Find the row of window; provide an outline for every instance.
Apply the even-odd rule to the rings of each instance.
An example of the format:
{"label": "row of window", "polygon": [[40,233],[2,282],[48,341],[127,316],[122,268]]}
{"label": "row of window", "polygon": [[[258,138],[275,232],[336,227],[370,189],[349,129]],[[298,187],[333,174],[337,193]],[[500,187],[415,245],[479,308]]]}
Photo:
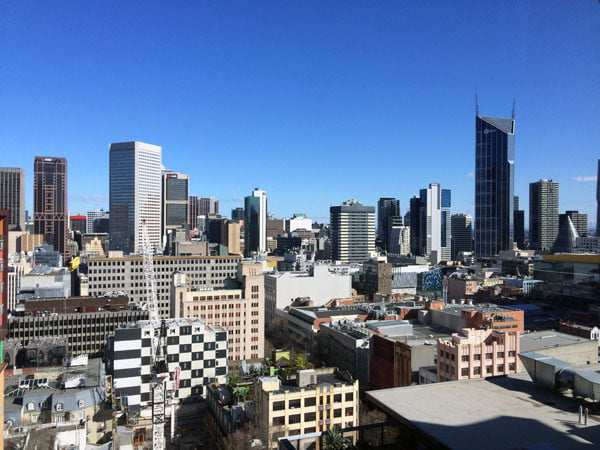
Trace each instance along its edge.
{"label": "row of window", "polygon": [[[286,409],[285,406],[285,401],[275,401],[272,405],[272,411],[278,411]],[[288,401],[288,408],[301,408],[301,399],[292,399]],[[304,400],[304,407],[316,406],[316,397],[305,397]],[[349,392],[344,395],[345,401],[353,401],[354,397],[353,392]],[[333,399],[333,403],[338,403],[342,401],[342,394],[334,394]],[[325,396],[320,396],[320,403],[323,404]]]}

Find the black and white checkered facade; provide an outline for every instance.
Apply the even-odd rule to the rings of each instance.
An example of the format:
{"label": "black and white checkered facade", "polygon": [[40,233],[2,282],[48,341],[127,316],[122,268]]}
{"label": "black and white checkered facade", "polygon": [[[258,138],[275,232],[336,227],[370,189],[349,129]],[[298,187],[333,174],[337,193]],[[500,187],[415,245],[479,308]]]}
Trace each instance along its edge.
{"label": "black and white checkered facade", "polygon": [[[227,331],[218,325],[205,325],[200,319],[166,319],[166,358],[169,372],[172,380],[178,364],[181,370],[179,389],[177,395],[180,399],[205,397],[207,387],[211,382],[226,383],[227,367]],[[152,334],[160,331],[160,324],[149,321],[139,321],[135,326],[116,330],[108,356],[109,371],[112,371],[114,391],[117,399],[122,399],[122,404],[130,408],[142,408],[148,405],[151,400],[152,374]]]}

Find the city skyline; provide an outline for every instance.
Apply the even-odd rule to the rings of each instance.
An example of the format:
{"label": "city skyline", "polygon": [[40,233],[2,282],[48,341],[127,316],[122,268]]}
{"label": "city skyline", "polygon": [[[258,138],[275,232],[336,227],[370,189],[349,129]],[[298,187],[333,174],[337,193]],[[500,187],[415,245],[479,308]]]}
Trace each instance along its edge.
{"label": "city skyline", "polygon": [[[597,151],[592,144],[600,138],[594,119],[598,115],[599,89],[593,75],[600,70],[595,52],[600,40],[595,28],[600,10],[592,3],[569,9],[557,4],[545,5],[543,19],[535,2],[503,5],[471,5],[467,8],[440,2],[434,10],[420,5],[320,5],[318,9],[288,5],[284,7],[187,5],[176,10],[157,5],[147,9],[125,4],[118,12],[109,7],[70,5],[69,13],[8,6],[11,21],[3,26],[1,34],[12,45],[8,59],[13,61],[4,86],[6,106],[0,114],[2,165],[26,170],[28,211],[32,212],[31,161],[36,154],[58,155],[69,159],[71,185],[68,214],[84,213],[87,209],[108,208],[108,143],[137,140],[164,147],[164,166],[190,174],[190,195],[219,198],[224,212],[243,204],[243,196],[257,185],[269,192],[271,212],[282,218],[300,211],[317,220],[328,221],[328,207],[354,197],[371,206],[382,196],[399,198],[403,214],[417,187],[436,182],[453,190],[454,211],[474,215],[473,96],[478,91],[482,115],[508,117],[513,98],[517,99],[517,150],[515,166],[515,194],[522,198],[527,215],[528,183],[550,177],[561,184],[560,211],[577,210],[590,216],[590,227],[595,227],[595,190]],[[316,168],[302,175],[302,190],[290,182],[290,158],[310,158]],[[111,19],[133,24],[132,30],[117,29],[99,48],[93,41]],[[225,156],[245,164],[227,164],[230,171],[227,181],[205,167],[217,167]],[[165,19],[161,33],[145,32],[157,18]],[[19,32],[26,23],[44,32],[29,37]],[[119,75],[109,74],[104,67],[120,65]],[[41,63],[52,70],[39,71]],[[262,23],[260,32],[251,23]],[[326,173],[318,168],[334,167]]]}

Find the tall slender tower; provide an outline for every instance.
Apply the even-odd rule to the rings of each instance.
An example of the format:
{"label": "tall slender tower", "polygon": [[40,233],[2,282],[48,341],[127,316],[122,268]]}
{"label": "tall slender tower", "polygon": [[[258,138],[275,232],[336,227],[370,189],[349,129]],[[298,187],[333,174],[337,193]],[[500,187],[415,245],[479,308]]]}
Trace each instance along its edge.
{"label": "tall slender tower", "polygon": [[67,235],[67,159],[58,157],[44,157],[36,156],[34,162],[34,233],[43,235],[45,242],[53,246],[55,250],[61,253],[65,262],[68,258],[66,245]]}
{"label": "tall slender tower", "polygon": [[162,177],[162,195],[163,201],[162,205],[163,209],[162,214],[162,231],[163,237],[174,230],[182,229],[189,224],[189,202],[188,189],[189,175],[168,170],[164,170]]}
{"label": "tall slender tower", "polygon": [[419,245],[421,249],[421,254],[430,257],[433,264],[437,264],[441,261],[446,261],[451,259],[451,218],[450,214],[451,202],[451,191],[447,189],[442,189],[439,183],[430,183],[429,188],[420,190],[420,222]]}
{"label": "tall slender tower", "polygon": [[400,211],[400,205],[399,200],[392,198],[380,198],[378,202],[377,215],[378,213],[377,233],[377,237],[382,249],[389,251],[390,237],[392,227],[397,226],[402,226],[402,217]]}
{"label": "tall slender tower", "polygon": [[500,251],[513,249],[513,206],[514,184],[515,132],[515,120],[506,118],[486,117],[476,114],[475,134],[476,148],[475,187],[475,253],[477,257],[487,257],[497,255]]}
{"label": "tall slender tower", "polygon": [[540,180],[530,184],[529,217],[530,247],[539,250],[550,250],[554,244],[558,235],[559,227],[559,183],[548,180]]}
{"label": "tall slender tower", "polygon": [[266,192],[256,188],[250,196],[245,197],[245,252],[247,256],[254,252],[262,253],[266,252],[266,235],[267,213],[267,197]]}
{"label": "tall slender tower", "polygon": [[162,147],[141,142],[110,143],[110,191],[109,195],[110,211],[110,250],[122,250],[125,254],[136,253],[141,254],[142,234],[142,220],[145,220],[151,247],[155,250],[161,247],[161,207],[162,203],[161,188],[161,163]]}
{"label": "tall slender tower", "polygon": [[472,232],[472,219],[470,215],[466,214],[455,214],[451,216],[451,237],[452,257],[455,261],[460,252],[471,252],[473,247]]}
{"label": "tall slender tower", "polygon": [[0,167],[0,209],[6,209],[9,213],[9,230],[25,231],[25,174],[23,170],[19,168],[14,168]]}

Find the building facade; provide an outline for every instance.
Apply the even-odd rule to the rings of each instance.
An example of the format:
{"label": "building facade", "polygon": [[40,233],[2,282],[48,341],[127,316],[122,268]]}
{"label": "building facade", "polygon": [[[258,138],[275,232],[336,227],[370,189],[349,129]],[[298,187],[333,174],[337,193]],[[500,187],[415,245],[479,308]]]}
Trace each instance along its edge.
{"label": "building facade", "polygon": [[530,248],[541,250],[550,250],[554,244],[558,235],[559,227],[559,216],[558,212],[559,202],[559,183],[548,180],[540,180],[530,184],[529,220]]}
{"label": "building facade", "polygon": [[420,190],[420,223],[421,229],[419,235],[419,245],[421,249],[420,253],[425,256],[429,256],[432,263],[436,264],[442,261],[446,261],[451,259],[451,219],[450,215],[451,201],[451,191],[447,189],[442,189],[439,183],[431,183],[428,188]]}
{"label": "building facade", "polygon": [[44,236],[44,241],[62,254],[64,262],[67,258],[67,162],[65,158],[35,156],[34,164],[34,234],[40,234]]}
{"label": "building facade", "polygon": [[341,206],[334,206],[330,207],[330,232],[332,259],[337,261],[346,262],[363,262],[370,258],[371,253],[375,251],[375,232],[374,219],[375,207],[364,206],[359,202],[355,200],[345,201]]}
{"label": "building facade", "polygon": [[452,250],[451,252],[453,261],[457,259],[459,252],[472,252],[473,248],[472,223],[472,219],[470,215],[466,214],[455,214],[451,216],[451,244]]}
{"label": "building facade", "polygon": [[[0,306],[2,309],[0,312],[0,344],[1,346],[7,334],[7,320],[9,308],[9,302],[10,282],[8,274],[8,247],[7,243],[8,237],[8,231],[10,219],[9,210],[0,210]],[[0,357],[3,355],[0,347]]]}
{"label": "building facade", "polygon": [[172,292],[172,304],[171,309],[173,317],[198,318],[210,325],[219,325],[228,331],[229,335],[228,344],[229,351],[228,356],[229,361],[255,360],[264,358],[265,306],[264,281],[262,263],[245,261],[238,265],[237,281],[239,288],[233,289],[192,289],[187,281],[187,276],[180,274],[174,274],[174,288]]}
{"label": "building facade", "polygon": [[[155,256],[153,260],[157,292],[157,300],[161,316],[165,318],[170,317],[170,288],[172,274],[177,272],[186,273],[191,286],[201,288],[224,287],[227,280],[235,279],[237,275],[237,267],[241,260],[241,256]],[[131,301],[139,305],[146,301],[147,293],[144,278],[142,257],[128,256],[111,256],[104,258],[88,258],[89,292],[91,296],[101,296],[111,292],[122,292],[129,297]]]}
{"label": "building facade", "polygon": [[207,386],[214,382],[225,385],[227,374],[227,331],[217,325],[205,325],[200,319],[165,319],[159,324],[149,321],[140,321],[127,327],[115,330],[114,337],[109,341],[107,351],[107,371],[112,374],[114,393],[117,399],[130,408],[143,408],[151,404],[152,396],[152,343],[159,345],[154,335],[165,331],[164,341],[168,371],[173,378],[178,366],[180,371],[177,398],[197,401],[205,397]]}
{"label": "building facade", "polygon": [[588,215],[584,213],[579,213],[579,211],[567,210],[564,214],[560,214],[559,219],[559,230],[560,228],[560,223],[564,220],[564,216],[568,216],[580,237],[588,237]]}
{"label": "building facade", "polygon": [[175,233],[176,230],[184,229],[189,222],[188,211],[189,213],[189,198],[188,194],[189,186],[189,177],[188,175],[170,171],[164,171],[162,175],[162,228],[162,236],[165,237],[170,233]]}
{"label": "building facade", "polygon": [[255,189],[250,196],[245,197],[245,251],[246,255],[250,255],[254,252],[259,253],[265,253],[267,249],[267,196],[265,191]]}
{"label": "building facade", "polygon": [[189,196],[188,201],[188,214],[189,222],[188,222],[190,230],[193,230],[197,228],[197,221],[199,206],[199,200],[197,196]]}
{"label": "building facade", "polygon": [[105,211],[102,209],[96,209],[87,212],[86,225],[86,234],[91,234],[103,232],[108,232],[108,229],[104,231],[99,231],[99,227],[101,227],[101,222],[98,221],[101,219],[109,220],[109,211]]}
{"label": "building facade", "polygon": [[377,226],[377,237],[379,244],[383,250],[389,251],[389,247],[391,238],[391,230],[393,226],[402,226],[402,218],[400,210],[400,201],[394,198],[381,198],[378,200],[377,213],[378,217]]}
{"label": "building facade", "polygon": [[162,147],[140,142],[110,143],[110,191],[109,195],[110,211],[110,249],[121,251],[126,254],[141,253],[142,231],[142,221],[146,222],[150,244],[153,249],[161,249],[161,224],[162,186],[161,175]]}
{"label": "building facade", "polygon": [[207,216],[212,215],[219,215],[219,202],[217,199],[210,197],[203,197],[198,199],[198,215],[203,215]]}
{"label": "building facade", "polygon": [[409,226],[392,226],[390,231],[388,247],[388,252],[392,254],[404,255],[408,255],[410,253],[411,237],[410,233],[411,229]]}
{"label": "building facade", "polygon": [[9,231],[25,231],[25,172],[19,168],[0,167],[0,210],[4,209],[9,211]]}
{"label": "building facade", "polygon": [[488,257],[497,255],[500,251],[512,249],[514,237],[513,231],[514,172],[515,150],[515,119],[487,117],[477,115],[475,126],[476,135],[475,142],[476,161],[475,166],[475,253],[477,257]]}

